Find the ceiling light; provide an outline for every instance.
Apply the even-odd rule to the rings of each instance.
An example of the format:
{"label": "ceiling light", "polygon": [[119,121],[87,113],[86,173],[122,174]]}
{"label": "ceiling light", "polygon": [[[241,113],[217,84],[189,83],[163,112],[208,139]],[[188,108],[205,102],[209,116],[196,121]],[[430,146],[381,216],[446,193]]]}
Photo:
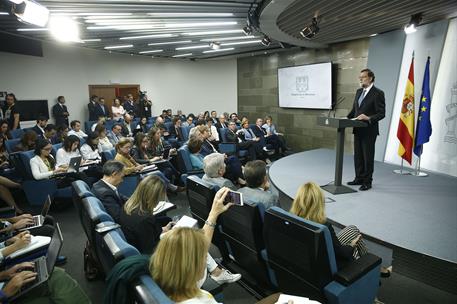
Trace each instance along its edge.
{"label": "ceiling light", "polygon": [[235,37],[222,37],[214,38],[202,39],[199,41],[206,42],[218,41],[216,42],[224,41],[237,40],[250,39],[254,39],[259,37],[253,36],[237,36]]}
{"label": "ceiling light", "polygon": [[222,30],[218,31],[208,31],[194,32],[182,33],[182,35],[189,36],[198,36],[211,35],[224,34],[241,33],[244,31],[240,30]]}
{"label": "ceiling light", "polygon": [[248,36],[252,34],[253,30],[252,31],[252,27],[247,25],[248,26],[243,27],[243,30],[241,30],[245,33],[244,34]]}
{"label": "ceiling light", "polygon": [[235,15],[232,13],[148,13],[147,15],[154,17],[166,17],[170,18],[175,17],[229,17]]}
{"label": "ceiling light", "polygon": [[202,53],[212,53],[217,52],[230,51],[235,49],[233,48],[226,48],[224,49],[219,49],[203,51]]}
{"label": "ceiling light", "polygon": [[141,39],[158,38],[163,38],[174,37],[177,35],[169,34],[155,34],[153,35],[146,35],[140,36],[122,37],[118,39],[123,40],[132,40]]}
{"label": "ceiling light", "polygon": [[163,50],[151,50],[147,51],[142,51],[138,53],[140,54],[145,54],[154,53],[163,52]]}
{"label": "ceiling light", "polygon": [[0,12],[0,15],[9,15],[9,13],[7,12]]}
{"label": "ceiling light", "polygon": [[306,26],[300,31],[300,35],[304,38],[309,40],[314,38],[317,33],[319,32],[319,28],[318,24],[320,20],[320,19],[317,14],[313,17],[312,22],[311,24]]}
{"label": "ceiling light", "polygon": [[10,0],[8,1],[12,2],[16,4],[20,4],[24,2],[24,0]]}
{"label": "ceiling light", "polygon": [[51,16],[49,23],[49,29],[54,37],[55,38],[60,41],[67,42],[81,42],[79,35],[79,29],[77,23],[72,19],[68,17],[62,16]]}
{"label": "ceiling light", "polygon": [[422,13],[418,13],[413,15],[412,14],[410,21],[406,26],[405,24],[404,30],[406,34],[410,34],[416,32],[416,27],[421,23],[422,19]]}
{"label": "ceiling light", "polygon": [[25,0],[20,3],[14,6],[14,14],[23,22],[31,24],[42,27],[46,26],[49,18],[49,11],[46,7],[33,1]]}
{"label": "ceiling light", "polygon": [[261,40],[253,40],[249,41],[241,41],[235,42],[223,43],[220,45],[225,46],[240,45],[247,44],[251,44],[260,43],[263,41]]}
{"label": "ceiling light", "polygon": [[48,28],[20,28],[16,30],[21,32],[24,31],[48,31]]}
{"label": "ceiling light", "polygon": [[210,42],[209,46],[214,50],[217,50],[221,48],[221,44],[217,42]]}
{"label": "ceiling light", "polygon": [[183,44],[190,43],[193,41],[189,40],[185,40],[181,41],[177,41],[161,42],[153,43],[149,43],[148,46],[167,45],[174,44]]}
{"label": "ceiling light", "polygon": [[236,25],[238,22],[207,22],[185,23],[154,23],[151,22],[147,23],[130,24],[122,25],[98,26],[90,26],[86,28],[89,30],[103,30],[107,29],[124,30],[133,30],[138,29],[136,30],[146,29],[179,28],[185,28],[200,27],[219,26],[223,26]]}
{"label": "ceiling light", "polygon": [[105,49],[115,49],[130,48],[134,46],[131,44],[127,45],[121,45],[107,46],[103,48]]}
{"label": "ceiling light", "polygon": [[265,46],[269,46],[271,44],[271,40],[268,36],[264,35],[263,39],[261,40],[261,44]]}
{"label": "ceiling light", "polygon": [[372,34],[369,36],[372,37],[379,35],[376,33]]}
{"label": "ceiling light", "polygon": [[175,58],[182,57],[187,57],[192,55],[192,53],[185,53],[187,54],[182,54],[171,56]]}
{"label": "ceiling light", "polygon": [[181,50],[194,49],[207,48],[210,46],[207,44],[203,45],[196,45],[192,46],[180,47],[174,49],[176,50]]}
{"label": "ceiling light", "polygon": [[86,39],[82,40],[82,42],[99,42],[102,40],[100,39]]}

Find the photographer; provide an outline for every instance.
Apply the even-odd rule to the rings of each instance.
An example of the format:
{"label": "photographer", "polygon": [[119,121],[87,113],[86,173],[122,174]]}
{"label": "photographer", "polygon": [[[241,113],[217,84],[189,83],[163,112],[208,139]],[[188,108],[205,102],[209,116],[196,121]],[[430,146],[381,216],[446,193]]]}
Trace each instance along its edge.
{"label": "photographer", "polygon": [[148,92],[144,91],[139,91],[139,106],[140,110],[139,111],[140,117],[147,117],[147,118],[151,117],[152,112],[151,110],[152,106],[152,102],[149,100],[147,95],[145,94]]}

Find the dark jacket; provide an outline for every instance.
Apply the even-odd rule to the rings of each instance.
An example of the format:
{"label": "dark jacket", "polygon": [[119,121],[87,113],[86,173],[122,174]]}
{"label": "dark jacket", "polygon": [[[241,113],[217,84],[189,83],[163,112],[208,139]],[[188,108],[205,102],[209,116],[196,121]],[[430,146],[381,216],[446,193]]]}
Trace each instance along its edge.
{"label": "dark jacket", "polygon": [[148,164],[150,163],[149,159],[145,153],[142,153],[138,147],[134,146],[131,151],[130,153],[134,160],[139,164]]}
{"label": "dark jacket", "polygon": [[144,255],[134,255],[126,258],[116,264],[111,271],[106,279],[106,284],[107,282],[105,293],[104,303],[109,304],[132,304],[136,302],[131,295],[129,291],[132,287],[130,286],[142,275],[149,275],[149,268],[148,270],[150,256]]}
{"label": "dark jacket", "polygon": [[266,131],[263,128],[256,125],[255,125],[251,127],[251,129],[256,137],[262,138],[266,135]]}
{"label": "dark jacket", "polygon": [[95,119],[93,120],[98,120],[98,118],[103,116],[104,117],[110,117],[110,113],[108,107],[105,105],[101,105],[103,104],[96,103],[94,107],[94,111]]}
{"label": "dark jacket", "polygon": [[63,114],[66,112],[68,113],[67,107],[58,103],[59,104],[55,104],[52,108],[52,115],[54,116],[56,124],[56,126],[60,126],[66,124],[64,125],[69,126],[69,122],[68,117]]}
{"label": "dark jacket", "polygon": [[176,137],[175,138],[179,141],[184,141],[184,138],[182,132],[181,127],[177,127],[173,126],[170,129],[170,136]]}
{"label": "dark jacket", "polygon": [[102,180],[100,180],[93,184],[91,191],[102,203],[109,215],[114,219],[116,223],[119,223],[120,216],[121,210],[124,204],[128,198],[119,193],[119,195],[112,189]]}
{"label": "dark jacket", "polygon": [[43,137],[44,133],[36,124],[33,128],[30,129],[35,132],[38,136],[39,137]]}
{"label": "dark jacket", "polygon": [[222,124],[219,122],[215,125],[217,129],[219,129],[223,127],[224,125],[224,128],[228,128],[228,125],[225,121],[222,127]]}
{"label": "dark jacket", "polygon": [[87,106],[88,106],[89,116],[89,121],[97,121],[98,119],[97,115],[96,117],[95,109],[98,104],[97,103],[89,102]]}
{"label": "dark jacket", "polygon": [[379,135],[379,127],[378,122],[385,117],[385,101],[384,92],[376,87],[374,85],[364,98],[359,108],[358,100],[363,90],[362,88],[358,89],[356,93],[352,109],[347,118],[351,119],[363,114],[364,114],[371,118],[368,122],[368,126],[363,128],[353,128],[353,133],[363,136],[365,135],[370,136],[374,136]]}
{"label": "dark jacket", "polygon": [[120,214],[120,219],[119,223],[128,243],[135,247],[143,254],[152,254],[154,249],[160,240],[160,235],[162,232],[162,228],[156,220],[155,215],[141,215],[137,210],[133,211],[131,215],[126,214],[123,207]]}
{"label": "dark jacket", "polygon": [[335,254],[335,258],[337,263],[337,268],[340,269],[350,262],[354,260],[353,255],[354,248],[348,245],[342,245],[338,239],[334,230],[331,224],[327,222],[326,221],[325,225],[329,229],[332,240],[334,250]]}

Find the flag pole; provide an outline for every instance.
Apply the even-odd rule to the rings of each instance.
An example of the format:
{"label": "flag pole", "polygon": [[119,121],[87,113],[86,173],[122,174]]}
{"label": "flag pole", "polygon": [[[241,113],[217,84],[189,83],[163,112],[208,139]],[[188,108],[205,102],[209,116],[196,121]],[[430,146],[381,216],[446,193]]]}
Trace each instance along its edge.
{"label": "flag pole", "polygon": [[403,160],[404,162],[403,157],[401,161],[401,165],[400,169],[396,169],[392,171],[396,174],[405,175],[410,175],[411,173],[411,172],[407,170],[403,170]]}
{"label": "flag pole", "polygon": [[428,176],[428,174],[424,172],[421,172],[420,169],[421,157],[420,155],[417,163],[416,170],[415,172],[411,172],[411,175],[419,177],[424,177]]}

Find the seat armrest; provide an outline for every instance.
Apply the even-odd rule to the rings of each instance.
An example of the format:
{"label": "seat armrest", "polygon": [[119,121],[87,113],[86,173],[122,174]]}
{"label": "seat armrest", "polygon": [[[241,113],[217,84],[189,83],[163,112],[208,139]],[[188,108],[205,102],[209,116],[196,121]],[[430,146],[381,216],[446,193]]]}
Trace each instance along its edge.
{"label": "seat armrest", "polygon": [[186,174],[189,175],[195,175],[202,174],[205,172],[202,170],[190,170],[192,171],[187,171]]}
{"label": "seat armrest", "polygon": [[379,257],[372,254],[367,254],[352,262],[351,263],[336,273],[334,279],[339,283],[345,286],[349,286],[350,285],[381,264],[382,259]]}

